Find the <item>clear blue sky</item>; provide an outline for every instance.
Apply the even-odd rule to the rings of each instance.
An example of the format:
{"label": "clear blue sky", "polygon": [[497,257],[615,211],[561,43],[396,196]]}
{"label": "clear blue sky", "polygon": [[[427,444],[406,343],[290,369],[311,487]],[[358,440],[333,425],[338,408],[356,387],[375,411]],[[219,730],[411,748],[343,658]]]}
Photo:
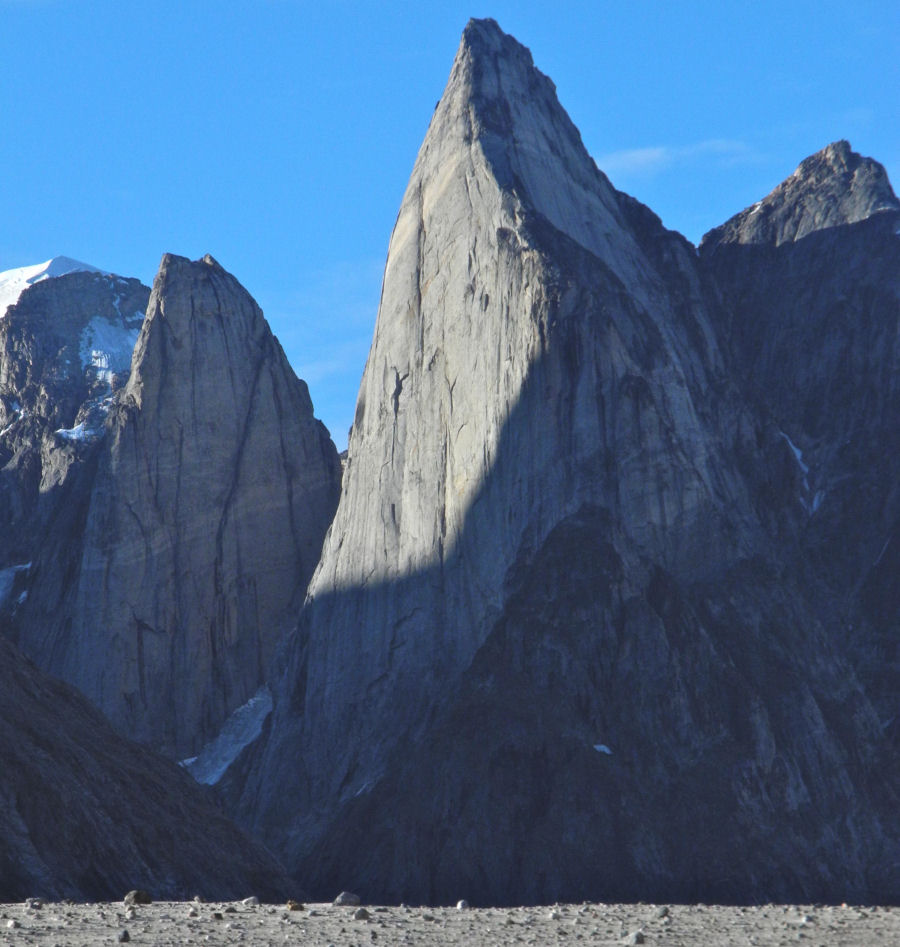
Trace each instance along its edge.
{"label": "clear blue sky", "polygon": [[406,182],[468,17],[491,16],[531,49],[537,66],[552,78],[588,149],[616,186],[637,196],[692,240],[767,193],[806,156],[839,137],[885,164],[896,188],[900,176],[900,4],[895,0],[778,0],[695,2],[523,0],[361,3],[288,0],[0,0],[0,122],[0,174],[4,225],[0,230],[0,271],[64,254],[149,283],[165,250],[196,258],[210,251],[258,300],[339,447],[343,448],[375,319],[386,246]]}

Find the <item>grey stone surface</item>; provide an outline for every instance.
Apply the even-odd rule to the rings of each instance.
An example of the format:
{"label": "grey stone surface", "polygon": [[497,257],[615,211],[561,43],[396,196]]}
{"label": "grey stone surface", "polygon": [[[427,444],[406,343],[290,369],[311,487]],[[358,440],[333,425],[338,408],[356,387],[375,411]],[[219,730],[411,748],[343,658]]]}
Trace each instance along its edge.
{"label": "grey stone surface", "polygon": [[900,744],[896,696],[900,659],[896,644],[900,630],[900,599],[896,580],[900,557],[900,503],[896,474],[900,442],[900,207],[881,165],[852,151],[841,141],[802,162],[796,172],[759,204],[786,219],[798,219],[802,208],[818,207],[822,212],[798,238],[781,242],[778,232],[758,228],[755,214],[742,213],[706,236],[699,250],[726,301],[719,333],[726,339],[732,374],[767,427],[764,446],[768,470],[757,486],[759,501],[768,512],[768,529],[802,584],[828,637],[846,644],[897,758]]}
{"label": "grey stone surface", "polygon": [[706,235],[703,241],[708,247],[723,243],[780,245],[800,240],[810,234],[863,221],[880,212],[900,212],[900,204],[893,192],[884,167],[877,162],[853,152],[848,141],[842,140],[833,143],[803,161],[793,174],[763,199]]}
{"label": "grey stone surface", "polygon": [[166,254],[155,281],[127,384],[116,397],[90,474],[70,496],[52,539],[36,550],[29,596],[19,611],[15,630],[23,647],[42,667],[70,682],[96,703],[121,732],[181,758],[195,754],[235,709],[248,701],[260,686],[279,639],[298,609],[337,501],[341,474],[337,453],[323,425],[315,419],[306,384],[296,378],[257,305],[236,280],[209,257],[196,262]]}
{"label": "grey stone surface", "polygon": [[[97,273],[75,273],[42,281],[28,287],[0,321],[0,571],[29,562],[59,506],[60,498],[70,471],[79,470],[102,432],[113,394],[127,381],[133,347],[142,324],[150,290],[135,280]],[[5,604],[13,610],[26,577],[21,575],[13,599]]]}
{"label": "grey stone surface", "polygon": [[[326,947],[363,941],[391,947],[469,947],[517,947],[522,944],[588,943],[612,947],[640,927],[648,944],[663,944],[669,947],[707,947],[807,943],[822,947],[896,943],[900,932],[900,912],[896,907],[862,908],[850,905],[819,906],[770,904],[748,907],[709,905],[680,905],[673,908],[672,917],[662,922],[654,920],[647,904],[596,903],[559,906],[552,921],[544,908],[482,909],[460,912],[451,907],[404,909],[381,907],[364,938],[350,936],[361,929],[348,920],[347,909],[323,904],[308,916],[271,909],[252,913],[249,917],[235,916],[228,930],[221,922],[222,910],[185,917],[183,903],[159,902],[141,911],[139,925],[130,925],[135,943],[169,944],[238,942],[246,947],[268,947],[276,943],[300,943],[307,947]],[[31,917],[18,905],[5,905],[17,929],[14,942],[55,944],[61,947],[86,947],[113,942],[123,922],[115,904],[48,904],[49,909]]]}
{"label": "grey stone surface", "polygon": [[360,903],[360,896],[354,893],[347,891],[342,891],[338,896],[337,895],[332,903],[336,906],[358,906]]}
{"label": "grey stone surface", "polygon": [[272,856],[234,826],[192,778],[168,760],[115,734],[97,710],[71,688],[41,672],[8,641],[0,640],[0,901],[15,901],[39,893],[43,898],[120,899],[127,890],[147,886],[158,897],[185,897],[187,892],[200,889],[210,897],[236,897],[250,888],[273,898],[282,898],[294,887]]}
{"label": "grey stone surface", "polygon": [[276,692],[271,728],[226,779],[228,803],[321,895],[348,881],[372,899],[452,901],[464,890],[490,904],[590,899],[743,900],[835,895],[848,887],[875,900],[897,884],[896,780],[876,710],[866,698],[843,640],[829,636],[771,529],[779,508],[765,490],[769,425],[740,394],[718,335],[728,316],[714,273],[698,262],[694,248],[599,173],[530,53],[488,21],[470,21],[420,152],[392,235],[375,335],[360,391],[340,503]]}

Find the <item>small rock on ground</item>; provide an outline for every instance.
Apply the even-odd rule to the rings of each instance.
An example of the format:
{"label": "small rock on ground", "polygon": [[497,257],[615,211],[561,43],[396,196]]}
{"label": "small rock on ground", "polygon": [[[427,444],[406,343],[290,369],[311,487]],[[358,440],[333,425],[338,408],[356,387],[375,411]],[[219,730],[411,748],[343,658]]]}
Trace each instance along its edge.
{"label": "small rock on ground", "polygon": [[152,904],[152,898],[150,894],[144,890],[140,889],[134,889],[126,894],[123,900],[126,905],[147,905]]}
{"label": "small rock on ground", "polygon": [[348,891],[342,891],[335,899],[333,903],[336,906],[356,906],[360,905],[361,901],[360,897],[356,894]]}

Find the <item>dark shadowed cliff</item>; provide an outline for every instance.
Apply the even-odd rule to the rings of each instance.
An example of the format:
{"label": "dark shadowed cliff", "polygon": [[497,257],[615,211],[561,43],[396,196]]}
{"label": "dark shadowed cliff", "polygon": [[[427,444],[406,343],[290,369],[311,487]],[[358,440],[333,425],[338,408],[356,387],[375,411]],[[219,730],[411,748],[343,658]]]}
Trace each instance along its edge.
{"label": "dark shadowed cliff", "polygon": [[[778,539],[784,474],[772,470],[774,421],[748,396],[732,341],[735,310],[724,272],[699,261],[694,248],[597,171],[547,78],[533,67],[529,52],[487,19],[469,24],[412,174],[392,235],[375,335],[362,382],[340,503],[279,681],[271,726],[223,783],[230,805],[320,895],[349,884],[371,899],[494,902],[574,900],[892,900],[898,892],[897,770],[878,708],[867,693],[856,651],[831,626],[790,545]],[[824,173],[824,211],[787,189],[769,221],[781,240],[870,220],[877,169],[868,164],[841,184]]]}
{"label": "dark shadowed cliff", "polygon": [[295,888],[272,855],[234,826],[184,771],[166,759],[115,734],[98,711],[70,687],[40,672],[10,642],[0,641],[0,902],[31,897],[117,900],[134,887],[149,889],[157,898],[239,898],[251,894],[281,900]]}

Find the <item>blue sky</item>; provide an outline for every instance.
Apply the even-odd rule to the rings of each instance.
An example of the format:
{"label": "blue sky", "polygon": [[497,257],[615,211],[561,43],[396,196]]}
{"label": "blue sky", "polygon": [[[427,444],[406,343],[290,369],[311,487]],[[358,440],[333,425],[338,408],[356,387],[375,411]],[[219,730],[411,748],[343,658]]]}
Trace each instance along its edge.
{"label": "blue sky", "polygon": [[209,251],[247,287],[261,306],[339,447],[343,448],[374,324],[389,234],[419,145],[446,80],[462,29],[470,16],[491,16],[532,50],[537,67],[551,76],[588,149],[616,186],[634,195],[692,240],[767,193],[805,157],[839,137],[885,164],[896,188],[900,175],[900,7],[896,0],[712,2],[586,2],[340,2],[189,0],[0,0],[0,34],[4,36],[0,81],[0,173],[4,225],[0,230],[0,271],[64,254],[150,283],[163,251],[196,258]]}

